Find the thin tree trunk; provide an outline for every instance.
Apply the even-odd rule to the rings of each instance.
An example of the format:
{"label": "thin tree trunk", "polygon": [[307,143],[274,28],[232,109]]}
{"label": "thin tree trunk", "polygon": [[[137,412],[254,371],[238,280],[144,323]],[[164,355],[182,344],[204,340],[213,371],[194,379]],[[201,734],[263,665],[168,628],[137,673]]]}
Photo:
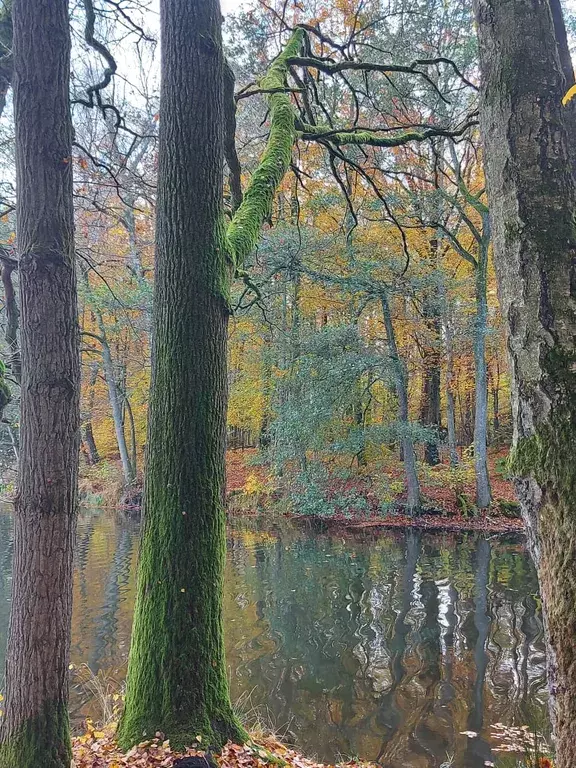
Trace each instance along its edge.
{"label": "thin tree trunk", "polygon": [[576,282],[574,278],[576,192],[571,172],[568,140],[560,101],[567,87],[556,44],[554,25],[548,0],[525,0],[521,2],[475,1],[479,29],[483,88],[481,125],[494,239],[495,261],[503,313],[507,326],[512,378],[512,398],[515,446],[511,463],[533,554],[538,568],[548,639],[548,667],[556,737],[556,766],[570,768],[576,765],[576,478],[574,459],[576,440],[576,376],[574,340],[576,336]]}
{"label": "thin tree trunk", "polygon": [[114,426],[122,467],[123,478],[126,485],[130,485],[134,478],[134,473],[131,464],[124,429],[122,406],[122,400],[116,383],[114,366],[109,345],[105,339],[102,340],[102,353],[103,367],[108,391]]}
{"label": "thin tree trunk", "polygon": [[6,667],[5,715],[0,736],[0,765],[4,768],[69,768],[71,759],[68,717],[68,668],[72,591],[72,561],[77,515],[77,480],[79,445],[79,401],[80,377],[72,193],[71,121],[69,101],[70,43],[68,9],[66,0],[14,0],[14,97],[16,140],[18,251],[21,304],[22,384],[21,391],[21,449],[19,489],[15,507],[13,579],[13,597]]}
{"label": "thin tree trunk", "polygon": [[486,358],[486,337],[488,321],[487,288],[488,251],[490,240],[490,229],[488,213],[483,215],[483,238],[477,263],[475,277],[476,311],[474,334],[475,390],[474,445],[474,456],[476,491],[476,506],[480,509],[485,509],[489,507],[491,500],[491,490],[488,470],[487,447],[488,403],[488,388]]}
{"label": "thin tree trunk", "polygon": [[18,265],[16,261],[8,258],[2,258],[1,277],[4,291],[7,322],[5,334],[5,340],[10,352],[10,366],[12,374],[18,384],[21,380],[21,358],[18,340],[18,334],[20,313],[13,281],[13,273]]}
{"label": "thin tree trunk", "polygon": [[451,312],[449,306],[447,305],[444,285],[442,289],[444,304],[444,321],[443,326],[445,343],[446,359],[445,389],[446,397],[446,411],[447,431],[449,458],[451,467],[456,467],[459,462],[459,458],[457,449],[456,426],[454,390],[454,344]]}
{"label": "thin tree trunk", "polygon": [[496,370],[492,378],[492,394],[493,416],[493,440],[497,442],[499,440],[500,422],[500,365],[498,356],[496,356],[495,366]]}
{"label": "thin tree trunk", "polygon": [[93,465],[99,463],[100,459],[93,432],[92,421],[95,393],[95,384],[98,376],[99,366],[97,362],[90,363],[90,373],[88,395],[88,406],[86,414],[83,417],[82,437],[86,447],[88,464]]}
{"label": "thin tree trunk", "polygon": [[450,467],[456,467],[459,463],[459,457],[457,447],[456,432],[455,409],[455,403],[454,394],[451,386],[447,384],[446,393],[446,405],[447,433]]}
{"label": "thin tree trunk", "polygon": [[156,247],[156,269],[153,317],[154,349],[147,450],[143,529],[125,710],[119,728],[119,741],[127,747],[161,730],[176,748],[195,744],[198,735],[204,744],[217,746],[228,740],[244,737],[230,707],[222,628],[222,595],[225,546],[224,481],[226,433],[228,293],[232,271],[226,252],[223,222],[223,57],[221,43],[221,13],[217,0],[161,0],[162,76]]}
{"label": "thin tree trunk", "polygon": [[[425,339],[422,354],[423,377],[422,386],[422,396],[420,410],[420,419],[421,423],[437,430],[440,428],[441,404],[440,327],[439,307],[436,299],[431,292],[427,292],[424,298],[424,321],[430,338]],[[426,442],[424,446],[424,458],[427,464],[434,466],[440,463],[437,434],[436,437]],[[433,260],[433,269],[437,267],[438,240],[434,238],[430,244],[431,256]]]}
{"label": "thin tree trunk", "polygon": [[125,405],[130,425],[131,456],[131,467],[133,478],[135,479],[137,475],[137,468],[138,464],[137,457],[137,445],[135,421],[133,411],[129,400],[125,392],[123,395],[123,401]]}
{"label": "thin tree trunk", "polygon": [[381,293],[381,303],[389,353],[395,372],[396,391],[398,400],[398,417],[403,433],[401,437],[401,441],[403,452],[403,460],[407,486],[407,507],[411,514],[417,512],[421,506],[421,499],[420,488],[416,465],[416,457],[412,438],[409,433],[410,426],[409,417],[408,397],[407,374],[404,363],[399,354],[387,294]]}
{"label": "thin tree trunk", "polygon": [[124,429],[123,406],[123,400],[118,388],[114,363],[111,350],[106,335],[106,330],[101,313],[96,311],[96,315],[100,334],[99,338],[101,346],[104,375],[106,381],[115,432],[122,468],[123,479],[126,487],[134,481],[135,473],[131,463]]}

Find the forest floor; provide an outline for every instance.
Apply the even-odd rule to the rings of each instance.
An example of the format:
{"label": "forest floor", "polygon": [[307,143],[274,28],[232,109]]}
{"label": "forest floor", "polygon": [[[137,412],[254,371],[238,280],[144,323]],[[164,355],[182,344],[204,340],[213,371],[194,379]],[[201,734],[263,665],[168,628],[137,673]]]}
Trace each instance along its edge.
{"label": "forest floor", "polygon": [[[73,759],[70,768],[271,768],[353,768],[380,768],[377,764],[356,760],[341,762],[334,766],[317,762],[302,755],[299,751],[284,744],[275,735],[265,736],[260,732],[252,737],[256,740],[246,745],[228,743],[220,754],[212,755],[197,749],[190,749],[184,753],[175,753],[159,733],[154,740],[137,745],[126,753],[121,751],[115,741],[115,722],[99,730],[88,720],[85,735],[73,737]],[[493,748],[495,752],[504,753],[512,759],[515,766],[529,768],[554,768],[553,760],[546,756],[540,757],[543,741],[526,726],[512,728],[497,723],[492,729]],[[462,735],[472,738],[478,737],[477,732],[463,731]],[[484,766],[496,766],[502,763],[489,761],[484,762]],[[501,766],[513,764],[507,761]]]}
{"label": "forest floor", "polygon": [[[422,469],[421,488],[425,504],[421,513],[413,517],[404,513],[403,469],[400,462],[389,462],[381,472],[386,475],[388,486],[397,490],[388,500],[389,511],[383,512],[375,480],[367,475],[344,481],[335,481],[326,494],[335,498],[352,494],[365,500],[362,511],[356,512],[352,508],[332,509],[330,514],[298,514],[288,505],[287,515],[300,521],[321,520],[330,526],[346,528],[409,527],[450,530],[474,530],[488,532],[520,532],[525,528],[519,516],[512,482],[502,475],[501,467],[507,455],[505,451],[491,453],[489,460],[491,487],[494,502],[488,510],[479,515],[474,506],[475,487],[472,468],[463,465],[455,471],[445,463]],[[227,490],[232,514],[258,513],[285,499],[287,491],[274,487],[266,467],[256,462],[257,453],[255,449],[229,451],[227,457]],[[281,503],[278,508],[287,507]]]}
{"label": "forest floor", "polygon": [[[173,768],[211,768],[211,763],[204,756],[204,752],[192,749],[183,754],[173,753],[168,742],[162,740],[161,735],[153,741],[142,743],[124,754],[118,747],[114,739],[114,727],[106,727],[101,732],[88,723],[86,734],[73,738],[73,757],[72,768]],[[213,759],[219,768],[266,768],[271,765],[276,768],[280,765],[290,768],[324,768],[325,765],[303,757],[299,752],[284,745],[275,736],[262,737],[258,735],[258,745],[243,746],[230,743],[225,746],[220,755],[214,755]],[[339,764],[343,768],[367,768],[372,764],[351,761]]]}

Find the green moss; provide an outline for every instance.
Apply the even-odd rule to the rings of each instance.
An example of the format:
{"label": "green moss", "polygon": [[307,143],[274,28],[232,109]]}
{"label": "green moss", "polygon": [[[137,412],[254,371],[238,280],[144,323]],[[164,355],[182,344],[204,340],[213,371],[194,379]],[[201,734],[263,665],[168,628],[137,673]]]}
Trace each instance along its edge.
{"label": "green moss", "polygon": [[62,703],[46,705],[42,714],[26,722],[15,734],[7,736],[0,747],[0,768],[62,768],[69,768],[72,758],[67,707]]}
{"label": "green moss", "polygon": [[315,140],[324,137],[334,145],[367,145],[381,147],[394,147],[403,145],[410,142],[421,142],[433,136],[438,135],[438,129],[410,130],[400,131],[392,135],[383,135],[369,130],[359,131],[339,131],[335,132],[328,126],[315,126],[302,123],[297,124],[298,131],[302,138]]}
{"label": "green moss", "polygon": [[509,519],[519,519],[521,516],[521,511],[520,506],[518,502],[500,499],[496,502],[501,515]]}
{"label": "green moss", "polygon": [[573,505],[576,491],[576,463],[573,457],[573,448],[576,442],[576,352],[562,350],[554,346],[548,352],[543,362],[543,370],[546,377],[555,390],[556,398],[548,420],[539,425],[533,435],[521,439],[511,453],[509,460],[510,473],[517,477],[527,477],[532,475],[540,485],[549,488],[558,500],[569,507]]}
{"label": "green moss", "polygon": [[[177,465],[163,462],[173,451],[167,446],[162,458],[150,466],[147,480],[145,504],[146,514],[140,555],[137,598],[130,655],[126,704],[119,726],[118,742],[125,749],[161,731],[177,750],[199,743],[219,748],[229,740],[241,743],[247,735],[234,716],[230,702],[224,651],[222,620],[222,582],[225,554],[225,518],[219,489],[221,481],[214,475],[212,466],[195,472],[197,487],[193,508],[178,487]],[[191,487],[187,494],[195,494]]]}
{"label": "green moss", "polygon": [[[262,225],[271,214],[273,201],[279,186],[290,165],[293,145],[296,137],[295,114],[289,93],[271,93],[267,99],[270,111],[270,132],[265,150],[245,192],[243,200],[228,227],[227,236],[228,248],[236,269],[241,270],[243,263],[258,243]],[[302,29],[296,29],[281,54],[274,60],[265,76],[259,83],[260,89],[271,90],[285,87],[288,70],[288,59],[298,54],[305,34]]]}

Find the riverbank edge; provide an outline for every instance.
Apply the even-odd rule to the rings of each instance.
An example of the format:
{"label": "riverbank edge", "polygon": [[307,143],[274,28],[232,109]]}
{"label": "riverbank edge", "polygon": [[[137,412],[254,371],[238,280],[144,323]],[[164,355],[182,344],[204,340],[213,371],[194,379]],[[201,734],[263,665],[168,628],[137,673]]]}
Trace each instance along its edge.
{"label": "riverbank edge", "polygon": [[363,520],[348,519],[344,517],[329,517],[302,515],[286,513],[286,517],[299,524],[308,524],[312,527],[322,525],[328,530],[337,530],[395,529],[413,528],[427,531],[476,532],[491,534],[504,533],[525,534],[525,526],[521,519],[512,518],[483,516],[471,518],[461,517],[444,517],[434,514],[426,514],[414,516],[401,515]]}

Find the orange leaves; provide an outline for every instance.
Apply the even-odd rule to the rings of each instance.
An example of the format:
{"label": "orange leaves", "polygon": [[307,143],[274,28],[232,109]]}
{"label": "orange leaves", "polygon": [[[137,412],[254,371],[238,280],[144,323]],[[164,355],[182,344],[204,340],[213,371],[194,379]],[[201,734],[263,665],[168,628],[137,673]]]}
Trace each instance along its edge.
{"label": "orange leaves", "polygon": [[[90,722],[87,722],[87,732],[83,735],[73,739],[73,757],[72,768],[124,768],[128,766],[132,768],[165,768],[172,766],[177,756],[170,748],[169,742],[163,739],[162,734],[157,734],[154,740],[142,743],[134,747],[126,753],[120,751],[114,740],[115,730],[115,723],[101,731],[95,730]],[[195,750],[188,750],[185,756],[194,756],[203,754]]]}
{"label": "orange leaves", "polygon": [[[114,724],[103,731],[96,731],[88,722],[86,734],[73,740],[73,760],[70,768],[170,768],[179,757],[201,757],[204,753],[198,750],[190,749],[184,753],[172,752],[169,742],[163,739],[163,734],[157,734],[155,739],[139,744],[126,753],[121,753],[114,740]],[[214,756],[219,768],[265,768],[270,765],[284,764],[287,768],[332,768],[305,758],[294,750],[289,749],[275,738],[270,737],[261,740],[259,744],[241,745],[229,743],[225,746],[220,756]],[[361,768],[369,764],[345,763],[351,768]]]}

